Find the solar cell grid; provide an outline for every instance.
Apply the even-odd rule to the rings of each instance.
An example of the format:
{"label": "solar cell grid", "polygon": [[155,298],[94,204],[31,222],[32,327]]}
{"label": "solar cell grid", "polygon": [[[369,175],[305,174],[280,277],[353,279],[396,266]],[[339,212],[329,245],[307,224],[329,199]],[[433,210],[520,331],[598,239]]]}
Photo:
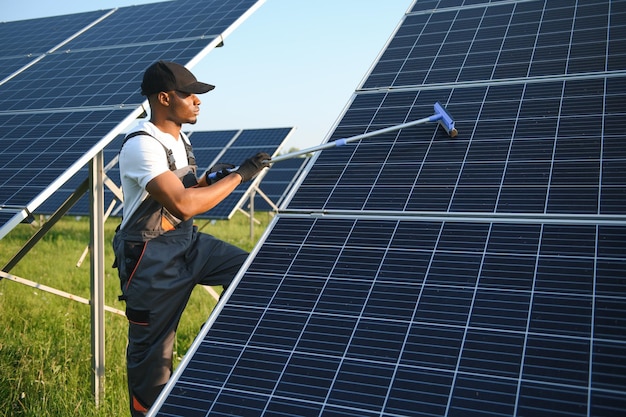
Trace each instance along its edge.
{"label": "solar cell grid", "polygon": [[147,66],[159,59],[181,62],[187,62],[206,47],[208,40],[183,41],[162,44],[157,48],[153,45],[135,45],[119,48],[94,49],[67,53],[61,52],[50,54],[43,60],[3,85],[2,90],[5,94],[0,102],[6,111],[17,111],[45,109],[54,109],[104,106],[118,108],[124,106],[138,106],[146,99],[140,95],[139,88],[143,72]]}
{"label": "solar cell grid", "polygon": [[[40,206],[36,210],[36,214],[52,214],[76,191],[80,184],[89,177],[88,168],[87,166],[74,175]],[[105,169],[117,156],[125,135],[118,135],[108,146],[103,149],[104,163]],[[86,216],[90,215],[90,205],[89,196],[85,195],[76,202],[67,212],[69,215]],[[107,186],[104,187],[104,206],[106,211],[111,203],[115,200],[115,209],[119,208],[121,203]],[[104,173],[116,185],[121,184],[118,165],[116,164]],[[113,212],[117,213],[117,209]]]}
{"label": "solar cell grid", "polygon": [[207,131],[193,132],[190,137],[196,162],[198,165],[198,173],[199,175],[209,169],[218,162],[224,162],[220,157],[223,152],[236,137],[239,131]]}
{"label": "solar cell grid", "polygon": [[186,132],[193,144],[194,150],[206,148],[213,149],[222,149],[229,145],[231,142],[237,135],[241,131],[233,130],[223,130],[219,131],[196,131]]}
{"label": "solar cell grid", "polygon": [[108,11],[96,11],[67,15],[0,23],[0,37],[3,41],[0,47],[0,57],[11,60],[20,57],[27,56],[29,61],[59,45],[73,35],[106,14]]}
{"label": "solar cell grid", "polygon": [[269,128],[267,129],[251,129],[242,131],[240,136],[237,139],[235,146],[239,148],[256,148],[269,146],[270,147],[276,147],[276,137],[281,135],[285,136],[289,134],[292,128]]}
{"label": "solar cell grid", "polygon": [[[391,86],[397,87],[441,83],[450,83],[549,76],[623,70],[626,64],[621,53],[607,55],[607,48],[614,50],[625,42],[623,23],[619,22],[624,6],[619,2],[597,1],[582,4],[538,1],[492,4],[474,8],[440,8],[434,13],[409,14],[363,85],[363,89]],[[612,13],[608,19],[608,8]]]}
{"label": "solar cell grid", "polygon": [[70,165],[83,156],[86,151],[118,124],[120,119],[129,114],[130,110],[124,111],[111,111],[64,113],[39,113],[28,115],[0,115],[0,123],[4,128],[2,142],[13,144],[3,149],[2,156],[4,162],[0,170],[0,200],[7,204],[25,206],[43,190],[54,179],[63,174]]}
{"label": "solar cell grid", "polygon": [[411,11],[414,12],[426,11],[429,12],[433,10],[445,8],[450,8],[462,6],[470,6],[478,4],[493,3],[497,3],[503,1],[509,1],[507,0],[419,0],[413,5]]}
{"label": "solar cell grid", "polygon": [[215,0],[209,0],[199,3],[192,0],[179,0],[154,3],[120,8],[110,15],[103,24],[97,26],[84,35],[70,42],[68,48],[78,50],[107,47],[108,48],[137,44],[160,44],[179,40],[205,37],[205,43],[223,33],[233,22],[244,14],[256,1],[252,0],[239,0],[227,2]]}
{"label": "solar cell grid", "polygon": [[[571,406],[584,410],[575,415],[587,415],[587,401],[620,388],[619,381],[603,379],[592,381],[589,377],[589,367],[606,366],[606,355],[594,353],[593,346],[600,342],[607,353],[623,344],[612,335],[610,341],[603,330],[609,308],[613,317],[625,317],[623,294],[602,295],[590,289],[595,280],[595,264],[618,259],[596,256],[596,242],[603,241],[605,232],[625,238],[623,226],[598,230],[593,226],[555,226],[536,224],[517,227],[528,239],[508,241],[530,265],[524,272],[518,268],[487,270],[488,259],[499,256],[508,263],[511,255],[492,252],[506,224],[431,223],[397,220],[384,221],[365,219],[315,219],[294,216],[280,219],[226,305],[203,340],[196,355],[208,355],[213,363],[227,364],[225,372],[204,366],[201,358],[188,364],[168,397],[174,400],[188,389],[203,391],[194,401],[210,398],[203,409],[211,413],[216,408],[233,411],[232,394],[261,401],[259,411],[285,399],[344,416],[356,411],[368,416],[394,412],[406,416],[438,406],[454,415],[464,407],[497,407],[511,414],[542,403],[548,409],[557,408],[554,398],[569,398]],[[579,281],[561,280],[559,286],[550,285],[541,265],[558,262],[569,255],[588,266],[578,270]],[[432,231],[428,240],[433,253],[396,236],[416,233],[425,227]],[[384,245],[360,246],[360,237],[350,244],[352,233],[362,234],[371,229]],[[389,259],[404,259],[403,275],[396,274]],[[415,268],[414,258],[421,253],[426,256],[428,268]],[[402,387],[410,383],[425,394],[408,396]],[[343,276],[342,264],[361,266],[349,276]],[[335,254],[327,258],[306,256],[315,249]],[[516,401],[516,393],[533,391],[536,398]],[[564,250],[557,250],[553,240],[557,238],[571,242]],[[177,416],[175,404],[166,404],[160,412]],[[312,245],[322,233],[332,234],[334,243],[327,239]],[[469,260],[477,267],[458,268]],[[624,329],[613,328],[623,341]],[[582,281],[587,282],[587,290],[579,291]],[[378,262],[371,257],[375,255],[389,261]],[[361,252],[358,263],[349,259]],[[405,254],[400,258],[391,257],[397,251]],[[318,264],[318,274],[308,272]],[[484,391],[485,397],[468,394]],[[591,414],[599,410],[593,403]],[[440,267],[448,269],[443,277]],[[510,286],[515,281],[525,284]]]}
{"label": "solar cell grid", "polygon": [[[616,209],[620,197],[613,193],[600,193],[602,174],[606,171],[609,183],[615,174],[613,167],[623,163],[623,153],[612,143],[611,154],[604,147],[603,129],[605,124],[605,79],[550,82],[517,86],[478,87],[453,90],[448,108],[452,114],[476,115],[475,121],[463,117],[455,120],[458,127],[468,134],[451,140],[440,131],[431,137],[432,128],[417,127],[395,134],[371,138],[358,144],[322,153],[291,203],[289,208],[382,209],[469,211],[599,213],[606,205]],[[366,100],[355,99],[333,136],[349,136],[380,128],[378,121],[382,116],[390,125],[418,118],[416,108],[423,109],[422,117],[429,114],[426,103],[431,101],[432,93],[412,92],[416,104],[400,105],[388,97],[398,93],[367,94]],[[534,197],[516,201],[508,199],[512,191],[520,188],[534,189]],[[396,188],[394,204],[376,197],[382,186]],[[442,200],[441,205],[431,205],[443,188],[453,190],[452,201]],[[580,201],[574,206],[566,200],[570,187],[577,187],[581,195]],[[378,110],[390,101],[394,102],[381,117]],[[449,91],[437,91],[443,98],[449,95]],[[479,104],[484,97],[486,105]]]}
{"label": "solar cell grid", "polygon": [[20,211],[7,209],[6,207],[0,207],[0,222],[3,224],[7,222],[17,214],[20,213],[18,212]]}
{"label": "solar cell grid", "polygon": [[24,66],[32,62],[32,58],[28,57],[20,57],[16,58],[0,58],[0,80],[10,76]]}

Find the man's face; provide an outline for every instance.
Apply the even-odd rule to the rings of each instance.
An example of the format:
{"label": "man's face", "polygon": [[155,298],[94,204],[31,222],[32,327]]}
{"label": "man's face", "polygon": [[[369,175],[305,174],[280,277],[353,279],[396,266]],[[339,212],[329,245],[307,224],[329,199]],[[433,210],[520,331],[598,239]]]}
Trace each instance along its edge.
{"label": "man's face", "polygon": [[200,99],[195,94],[191,94],[178,91],[170,91],[168,94],[170,98],[169,115],[172,121],[182,124],[184,123],[195,124],[197,120],[200,111],[199,107],[201,103]]}

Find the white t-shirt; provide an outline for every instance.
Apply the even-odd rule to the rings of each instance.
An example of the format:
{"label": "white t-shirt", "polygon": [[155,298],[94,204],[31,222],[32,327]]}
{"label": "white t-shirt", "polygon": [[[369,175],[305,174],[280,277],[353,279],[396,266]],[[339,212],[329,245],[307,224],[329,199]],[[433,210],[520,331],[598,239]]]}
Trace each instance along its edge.
{"label": "white t-shirt", "polygon": [[[177,169],[183,168],[188,165],[187,155],[183,141],[161,131],[149,121],[143,121],[132,131],[145,131],[154,137],[139,135],[131,138],[123,145],[119,157],[120,174],[124,200],[122,227],[148,195],[145,188],[149,181],[161,174],[169,170],[168,159],[164,147],[172,150]],[[181,131],[183,139],[189,143],[189,139]]]}

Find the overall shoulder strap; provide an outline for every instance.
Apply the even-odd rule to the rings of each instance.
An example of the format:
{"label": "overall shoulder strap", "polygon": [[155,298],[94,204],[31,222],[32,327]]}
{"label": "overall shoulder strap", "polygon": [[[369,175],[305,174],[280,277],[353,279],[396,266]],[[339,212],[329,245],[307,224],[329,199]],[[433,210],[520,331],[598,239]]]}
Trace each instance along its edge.
{"label": "overall shoulder strap", "polygon": [[188,142],[183,140],[185,148],[187,154],[188,164],[192,166],[196,166],[197,165],[194,153],[193,152],[192,146]]}
{"label": "overall shoulder strap", "polygon": [[186,151],[188,162],[189,165],[193,166],[197,166],[196,160],[195,156],[193,152],[192,146],[187,135],[185,135],[181,130],[180,135],[180,139],[183,143]]}
{"label": "overall shoulder strap", "polygon": [[[164,149],[165,150],[168,162],[168,168],[172,171],[176,171],[176,165],[172,150],[166,147],[159,139],[145,131],[137,131],[129,134],[125,137],[121,147],[123,147],[126,142],[131,138],[142,135],[144,136],[148,136],[154,139],[161,144]],[[185,141],[185,147],[187,147],[187,143]]]}

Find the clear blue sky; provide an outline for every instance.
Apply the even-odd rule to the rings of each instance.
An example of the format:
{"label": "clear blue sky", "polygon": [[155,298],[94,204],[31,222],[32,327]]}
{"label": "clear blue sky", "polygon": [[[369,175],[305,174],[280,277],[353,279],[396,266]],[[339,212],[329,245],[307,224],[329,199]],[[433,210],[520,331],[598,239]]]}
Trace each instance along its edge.
{"label": "clear blue sky", "polygon": [[[200,120],[191,130],[243,129],[293,126],[297,128],[287,146],[303,149],[322,143],[351,97],[411,4],[411,0],[268,0],[226,39],[224,47],[212,51],[192,69],[197,78],[216,85],[216,90],[201,96],[202,102]],[[0,0],[0,22],[50,16],[156,2],[153,0],[100,0],[96,1],[74,0]]]}

